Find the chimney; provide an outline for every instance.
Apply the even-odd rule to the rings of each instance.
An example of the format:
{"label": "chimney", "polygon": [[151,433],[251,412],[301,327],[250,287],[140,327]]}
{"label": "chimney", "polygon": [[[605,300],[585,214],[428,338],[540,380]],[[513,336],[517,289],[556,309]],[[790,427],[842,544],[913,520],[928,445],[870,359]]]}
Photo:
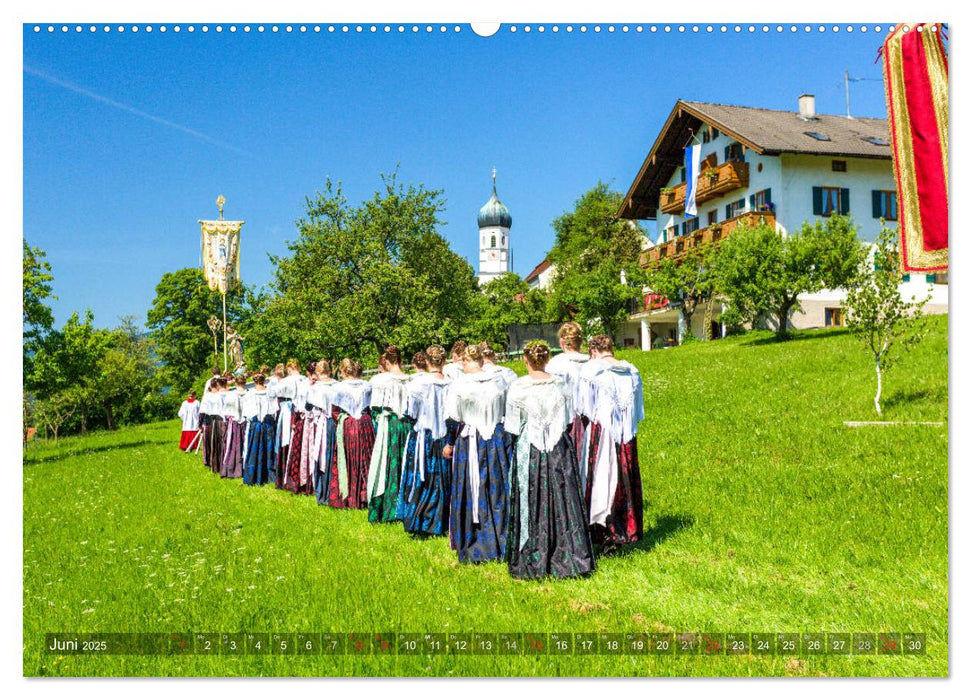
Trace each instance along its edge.
{"label": "chimney", "polygon": [[802,118],[815,118],[815,99],[813,94],[803,94],[798,97],[799,113]]}

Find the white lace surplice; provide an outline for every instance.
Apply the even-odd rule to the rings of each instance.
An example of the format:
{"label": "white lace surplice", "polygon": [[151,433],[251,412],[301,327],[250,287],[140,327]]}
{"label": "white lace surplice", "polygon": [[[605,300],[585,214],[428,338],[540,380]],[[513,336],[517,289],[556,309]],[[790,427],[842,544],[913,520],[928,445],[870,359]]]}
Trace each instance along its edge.
{"label": "white lace surplice", "polygon": [[550,359],[544,371],[562,377],[566,385],[568,394],[571,398],[571,404],[575,413],[581,413],[580,388],[580,371],[590,359],[588,355],[574,351],[565,351]]}
{"label": "white lace surplice", "polygon": [[478,437],[488,440],[493,436],[497,425],[503,420],[505,409],[505,382],[494,373],[486,372],[477,372],[469,374],[462,374],[451,383],[446,398],[446,416],[463,424],[461,437],[469,439],[468,454],[468,481],[473,523],[478,523],[478,498],[480,479],[478,456]]}
{"label": "white lace surplice", "polygon": [[260,391],[255,389],[246,392],[242,402],[243,413],[243,417],[247,420],[254,418],[261,420],[268,416],[277,414],[277,403],[275,399],[271,397],[269,391]]}
{"label": "white lace surplice", "polygon": [[544,453],[550,452],[563,437],[572,419],[568,389],[562,378],[553,375],[544,379],[534,379],[528,376],[519,378],[510,386],[506,401],[504,428],[507,432],[518,435],[515,458],[516,466],[515,475],[518,488],[519,518],[519,549],[528,541],[530,513],[528,506],[529,484],[529,462],[531,446]]}
{"label": "white lace surplice", "polygon": [[[602,432],[592,476],[590,512],[590,522],[604,525],[612,504],[617,485],[618,469],[615,445],[627,443],[636,436],[638,424],[644,418],[643,391],[640,375],[634,366],[624,361],[614,364],[601,360],[591,360],[582,369],[580,375],[580,391],[584,405],[585,414],[591,421],[600,425]],[[588,433],[584,440],[582,463],[586,465],[590,447]]]}
{"label": "white lace surplice", "polygon": [[388,372],[376,374],[370,381],[371,392],[370,405],[376,407],[387,408],[400,417],[406,415],[408,404],[408,386],[413,377],[406,375],[398,375]]}
{"label": "white lace surplice", "polygon": [[318,380],[308,390],[306,400],[308,404],[323,411],[326,415],[330,415],[333,402],[333,398],[337,381]]}
{"label": "white lace surplice", "polygon": [[362,379],[349,379],[336,382],[332,402],[355,419],[360,419],[364,412],[370,405],[371,385]]}

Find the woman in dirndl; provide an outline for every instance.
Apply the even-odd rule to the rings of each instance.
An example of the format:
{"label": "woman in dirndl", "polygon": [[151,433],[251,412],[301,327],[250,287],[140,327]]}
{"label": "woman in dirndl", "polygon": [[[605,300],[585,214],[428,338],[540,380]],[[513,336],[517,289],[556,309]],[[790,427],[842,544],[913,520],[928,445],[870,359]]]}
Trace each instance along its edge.
{"label": "woman in dirndl", "polygon": [[401,352],[395,345],[389,345],[382,356],[385,371],[371,378],[370,411],[375,424],[375,440],[368,471],[367,492],[369,522],[391,522],[397,520],[398,496],[404,452],[411,427],[411,419],[407,416],[409,375],[401,369]]}
{"label": "woman in dirndl", "polygon": [[307,397],[312,381],[314,362],[308,366],[306,375],[296,374],[294,380],[296,388],[291,405],[292,409],[291,418],[291,435],[283,486],[286,490],[298,495],[308,495],[313,494],[312,476],[309,469],[305,451],[308,447],[305,441],[305,423],[307,404]]}
{"label": "woman in dirndl", "polygon": [[447,442],[446,397],[449,383],[442,372],[446,357],[445,350],[439,345],[428,347],[424,355],[427,365],[426,371],[413,377],[408,386],[409,392],[408,414],[415,423],[409,433],[398,501],[398,518],[402,520],[405,531],[415,535],[442,536],[448,532],[451,474],[451,462],[445,458],[443,452]]}
{"label": "woman in dirndl", "polygon": [[204,396],[200,411],[203,418],[204,431],[203,436],[203,464],[209,467],[212,472],[218,474],[222,463],[225,438],[224,402],[227,384],[227,380],[222,377],[215,377],[211,383],[209,389]]}
{"label": "woman in dirndl", "polygon": [[621,545],[637,542],[643,535],[643,506],[642,485],[637,450],[637,434],[639,422],[644,418],[643,390],[639,372],[632,364],[614,358],[612,338],[599,334],[589,341],[591,359],[580,372],[580,391],[584,396],[581,403],[589,421],[582,461],[587,471],[586,500],[593,543],[609,550]]}
{"label": "woman in dirndl", "polygon": [[276,454],[275,445],[277,402],[266,388],[266,376],[258,372],[253,378],[254,387],[245,394],[243,406],[243,413],[247,423],[247,433],[245,463],[243,478],[244,483],[248,485],[262,485],[271,482],[274,462]]}
{"label": "woman in dirndl", "polygon": [[368,471],[375,440],[374,424],[368,411],[371,388],[369,382],[362,380],[363,367],[357,362],[345,357],[340,364],[340,380],[334,388],[332,417],[335,422],[335,438],[334,455],[328,470],[329,489],[328,504],[336,508],[367,508],[367,487]]}
{"label": "woman in dirndl", "polygon": [[[270,390],[278,403],[278,412],[275,442],[276,453],[274,463],[274,481],[277,489],[284,489],[287,482],[289,459],[293,429],[294,400],[298,392],[302,377],[299,363],[294,359],[290,359],[284,366],[285,375],[273,384]],[[274,371],[279,377],[279,365]]]}
{"label": "woman in dirndl", "polygon": [[498,374],[482,371],[483,360],[480,348],[474,344],[465,348],[463,359],[463,373],[452,382],[447,395],[447,416],[455,422],[443,454],[452,460],[452,476],[450,506],[450,542],[461,563],[476,563],[505,558],[508,496],[507,485],[513,441],[503,429],[502,421],[505,408],[505,383]]}
{"label": "woman in dirndl", "polygon": [[307,409],[304,425],[305,456],[315,495],[318,505],[327,505],[329,496],[329,469],[334,453],[336,424],[332,416],[334,391],[337,383],[331,375],[330,364],[326,359],[320,359],[314,365],[314,381],[307,393]]}
{"label": "woman in dirndl", "polygon": [[220,468],[220,476],[224,478],[241,478],[243,474],[243,469],[245,449],[246,424],[243,411],[243,404],[246,391],[246,378],[242,375],[237,375],[234,381],[235,387],[224,394],[224,402],[223,413],[225,421],[225,446],[224,453]]}
{"label": "woman in dirndl", "polygon": [[569,433],[572,416],[569,390],[562,378],[544,371],[551,352],[543,341],[531,341],[524,347],[524,359],[529,371],[510,385],[506,399],[504,426],[507,432],[518,436],[511,468],[507,552],[509,572],[512,577],[521,579],[582,577],[594,571],[595,565],[576,451]]}
{"label": "woman in dirndl", "polygon": [[[585,440],[588,423],[581,404],[584,395],[580,392],[580,370],[590,359],[588,355],[580,351],[582,344],[582,327],[577,323],[572,321],[563,324],[558,331],[558,340],[562,352],[551,357],[545,368],[546,372],[560,377],[564,380],[571,403],[573,415],[570,428],[570,436],[579,459]],[[586,468],[580,470],[581,485],[584,491],[586,483]]]}

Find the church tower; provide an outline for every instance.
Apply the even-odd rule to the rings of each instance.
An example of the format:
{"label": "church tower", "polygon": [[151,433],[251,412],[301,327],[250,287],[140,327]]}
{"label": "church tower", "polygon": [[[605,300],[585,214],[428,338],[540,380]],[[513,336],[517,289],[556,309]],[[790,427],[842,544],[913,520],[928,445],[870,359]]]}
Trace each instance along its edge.
{"label": "church tower", "polygon": [[502,274],[511,271],[509,236],[512,221],[509,211],[498,199],[496,189],[496,171],[493,167],[493,188],[492,195],[486,204],[478,212],[479,244],[479,283],[484,284]]}

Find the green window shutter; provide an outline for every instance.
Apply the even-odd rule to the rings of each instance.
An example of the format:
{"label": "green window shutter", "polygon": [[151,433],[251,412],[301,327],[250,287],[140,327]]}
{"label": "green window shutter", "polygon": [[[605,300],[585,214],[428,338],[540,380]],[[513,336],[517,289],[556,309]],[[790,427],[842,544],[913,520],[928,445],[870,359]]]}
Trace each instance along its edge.
{"label": "green window shutter", "polygon": [[822,187],[818,187],[814,186],[812,189],[813,205],[813,215],[823,215],[823,196]]}
{"label": "green window shutter", "polygon": [[730,146],[726,146],[724,150],[724,160],[725,162],[729,161],[731,151]]}
{"label": "green window shutter", "polygon": [[756,198],[755,194],[753,194],[749,196],[749,203],[750,209],[754,211],[756,208]]}
{"label": "green window shutter", "polygon": [[933,274],[926,274],[925,277],[925,281],[929,284],[933,284],[935,281],[935,275]]}
{"label": "green window shutter", "polygon": [[849,188],[841,188],[840,193],[840,215],[847,215],[850,211],[850,203]]}
{"label": "green window shutter", "polygon": [[909,282],[910,280],[910,275],[908,272],[907,274],[903,274],[901,278],[902,282]]}
{"label": "green window shutter", "polygon": [[731,218],[732,214],[731,211],[731,207],[730,203],[725,205],[725,210],[726,214],[725,215],[726,219]]}
{"label": "green window shutter", "polygon": [[772,189],[768,188],[765,191],[765,200],[766,204],[771,204],[772,202],[771,194],[771,190]]}
{"label": "green window shutter", "polygon": [[877,190],[872,190],[872,217],[879,219],[882,215],[882,193]]}

